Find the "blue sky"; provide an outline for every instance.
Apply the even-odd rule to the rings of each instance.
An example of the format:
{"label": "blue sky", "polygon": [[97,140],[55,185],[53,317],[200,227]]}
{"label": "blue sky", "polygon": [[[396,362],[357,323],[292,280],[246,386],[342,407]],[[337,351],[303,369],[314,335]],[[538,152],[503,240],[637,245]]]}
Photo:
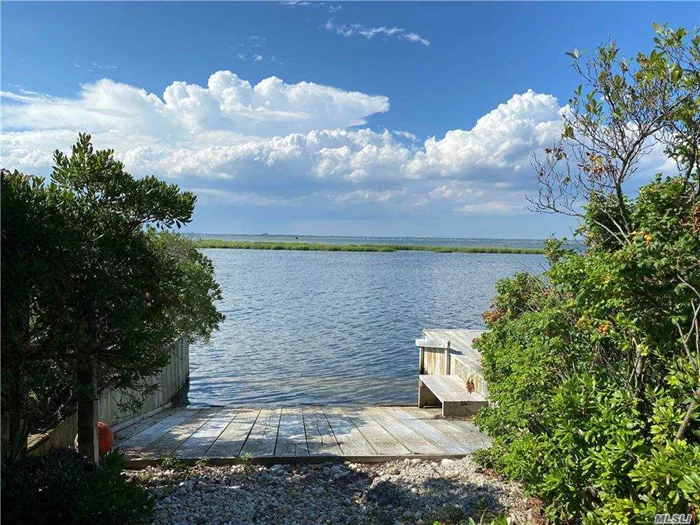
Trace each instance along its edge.
{"label": "blue sky", "polygon": [[700,23],[699,3],[387,3],[353,2],[297,4],[265,3],[2,3],[2,166],[48,175],[54,148],[68,148],[79,130],[92,132],[97,148],[112,147],[135,175],[154,174],[197,192],[200,201],[190,231],[221,233],[274,233],[358,235],[396,235],[542,238],[552,233],[567,234],[571,224],[559,218],[529,213],[524,195],[534,189],[529,157],[559,132],[561,110],[578,81],[564,52],[575,47],[589,50],[612,36],[627,55],[650,50],[653,21],[691,27]]}

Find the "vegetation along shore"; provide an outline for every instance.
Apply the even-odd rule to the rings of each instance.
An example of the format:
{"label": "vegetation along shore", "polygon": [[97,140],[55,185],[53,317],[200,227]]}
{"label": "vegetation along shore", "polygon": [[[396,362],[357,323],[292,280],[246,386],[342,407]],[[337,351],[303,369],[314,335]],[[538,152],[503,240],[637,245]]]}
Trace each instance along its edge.
{"label": "vegetation along shore", "polygon": [[269,250],[327,251],[366,252],[424,251],[442,253],[478,253],[523,254],[544,254],[544,248],[524,248],[501,246],[442,246],[420,245],[395,245],[373,244],[346,244],[348,245],[313,243],[291,242],[268,242],[234,241],[215,239],[201,239],[194,242],[198,248],[246,249]]}

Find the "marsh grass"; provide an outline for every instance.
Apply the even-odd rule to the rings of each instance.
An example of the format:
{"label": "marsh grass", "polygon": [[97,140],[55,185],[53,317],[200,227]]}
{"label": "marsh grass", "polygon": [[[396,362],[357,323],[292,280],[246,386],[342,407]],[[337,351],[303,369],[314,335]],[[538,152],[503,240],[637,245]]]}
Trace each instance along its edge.
{"label": "marsh grass", "polygon": [[488,253],[511,254],[542,254],[545,250],[537,248],[522,248],[502,246],[442,246],[420,245],[395,245],[373,244],[333,244],[290,242],[265,242],[235,241],[215,239],[202,239],[195,241],[198,248],[203,248],[275,250],[320,251],[369,252],[423,251],[441,253]]}

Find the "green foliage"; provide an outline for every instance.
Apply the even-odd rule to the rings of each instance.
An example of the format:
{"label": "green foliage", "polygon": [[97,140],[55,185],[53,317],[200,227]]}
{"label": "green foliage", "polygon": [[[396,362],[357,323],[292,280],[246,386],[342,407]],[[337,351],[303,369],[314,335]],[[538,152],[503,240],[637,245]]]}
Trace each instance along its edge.
{"label": "green foliage", "polygon": [[202,467],[207,466],[211,464],[211,458],[207,456],[204,456],[195,463],[196,466],[198,466]]}
{"label": "green foliage", "polygon": [[188,470],[188,466],[182,461],[178,458],[174,456],[163,456],[161,459],[161,465],[165,468],[177,470],[184,471]]}
{"label": "green foliage", "polygon": [[245,454],[240,455],[240,460],[243,466],[245,471],[248,472],[250,471],[252,467],[252,463],[254,459],[254,455],[249,452],[243,453]]}
{"label": "green foliage", "polygon": [[104,468],[98,469],[88,464],[77,453],[67,450],[53,450],[42,456],[26,458],[9,466],[3,466],[2,516],[3,522],[35,525],[60,523],[91,524],[98,523],[123,525],[143,523],[154,511],[154,501],[147,493],[131,483],[121,474],[124,464],[124,457],[119,452],[111,452],[104,456]]}
{"label": "green foliage", "polygon": [[[506,525],[509,523],[504,515],[500,515],[494,519],[490,519],[485,516],[481,517],[478,522],[471,517],[465,520],[460,517],[452,518],[446,517],[442,517],[432,522],[432,525],[447,525],[451,524],[458,525]],[[461,512],[457,508],[457,512],[461,517]]]}
{"label": "green foliage", "polygon": [[[0,453],[1,457],[1,464],[3,469],[11,466],[25,458],[27,453],[26,446],[28,435],[26,426],[23,426],[17,430],[11,440],[4,444]],[[4,489],[4,480],[0,480],[3,484]]]}
{"label": "green foliage", "polygon": [[3,418],[17,428],[22,417],[31,421],[33,429],[50,426],[73,411],[77,400],[95,397],[89,382],[77,377],[77,371],[92,362],[98,371],[99,388],[139,389],[145,394],[152,388],[147,379],[167,363],[175,338],[206,339],[223,318],[213,304],[222,297],[209,260],[188,240],[165,230],[189,223],[197,197],[152,177],[137,179],[125,171],[122,163],[114,159],[112,150],[94,151],[89,135],[80,135],[69,156],[57,151],[50,182],[16,172],[2,171],[2,331],[3,351],[2,370]]}
{"label": "green foliage", "polygon": [[145,523],[147,517],[153,514],[156,501],[143,490],[127,482],[121,473],[125,462],[124,457],[119,451],[110,451],[103,458],[103,467],[92,473],[89,478],[83,480],[78,486],[75,493],[75,501],[72,514],[75,523],[133,524]]}
{"label": "green foliage", "polygon": [[[494,437],[493,447],[479,458],[509,477],[521,479],[528,491],[544,499],[549,518],[561,523],[653,523],[655,514],[695,513],[700,506],[700,325],[700,183],[697,152],[700,135],[697,101],[677,90],[696,96],[700,75],[689,66],[676,79],[674,53],[698,57],[699,36],[683,45],[683,33],[660,28],[656,50],[648,57],[639,54],[637,72],[617,60],[614,45],[601,47],[594,66],[604,73],[616,64],[633,78],[632,92],[658,95],[643,102],[660,129],[677,129],[667,137],[667,152],[676,160],[679,170],[665,178],[659,175],[632,197],[589,184],[585,189],[586,210],[578,233],[585,239],[589,249],[578,253],[561,249],[561,244],[552,240],[548,245],[549,269],[541,276],[521,274],[499,282],[493,308],[483,316],[491,330],[478,340],[492,404],[478,413],[476,423]],[[589,140],[607,133],[599,128],[633,109],[609,105],[612,99],[586,98],[583,107],[575,106],[572,121],[588,125],[592,131],[581,137],[582,157],[587,157]],[[618,152],[599,144],[600,165],[614,173]],[[662,89],[672,90],[667,95],[680,101],[673,111],[657,107]],[[602,76],[591,92],[625,82]],[[687,111],[695,111],[693,119],[687,119]]]}
{"label": "green foliage", "polygon": [[[49,412],[54,408],[29,397],[29,380],[34,377],[39,380],[36,385],[39,398],[42,392],[51,390],[52,380],[63,372],[52,366],[33,367],[45,357],[62,351],[63,340],[71,334],[56,334],[51,330],[52,320],[60,317],[66,304],[60,290],[71,283],[64,269],[65,249],[73,240],[70,228],[64,228],[71,217],[72,196],[54,185],[45,186],[42,179],[0,169],[2,180],[1,196],[2,228],[2,310],[2,393],[3,439],[13,438],[28,419],[37,420],[37,412],[27,409],[28,404],[39,411]],[[65,391],[57,391],[56,396],[66,395]]]}
{"label": "green foliage", "polygon": [[[523,480],[532,491],[550,502],[549,511],[552,518],[612,523],[651,521],[657,512],[683,513],[700,504],[698,486],[700,467],[700,411],[690,407],[700,388],[697,348],[687,351],[682,327],[697,331],[697,290],[700,286],[700,229],[693,227],[692,216],[699,203],[694,189],[676,178],[656,181],[644,187],[630,207],[634,228],[629,245],[612,250],[595,245],[583,254],[561,254],[541,278],[524,274],[499,282],[493,310],[484,315],[492,331],[478,339],[490,393],[496,404],[478,413],[478,424],[497,438],[487,460],[508,476]],[[681,438],[676,437],[689,409],[690,423]]]}

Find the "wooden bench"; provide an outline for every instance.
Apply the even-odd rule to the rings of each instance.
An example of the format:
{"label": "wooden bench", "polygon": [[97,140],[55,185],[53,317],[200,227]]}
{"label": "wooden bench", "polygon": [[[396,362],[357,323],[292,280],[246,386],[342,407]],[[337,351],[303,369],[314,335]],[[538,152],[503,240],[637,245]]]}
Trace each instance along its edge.
{"label": "wooden bench", "polygon": [[428,375],[420,374],[419,379],[419,394],[418,407],[442,405],[442,417],[455,416],[473,416],[479,409],[488,404],[487,400],[476,391],[469,392],[466,382],[458,376],[450,375]]}

